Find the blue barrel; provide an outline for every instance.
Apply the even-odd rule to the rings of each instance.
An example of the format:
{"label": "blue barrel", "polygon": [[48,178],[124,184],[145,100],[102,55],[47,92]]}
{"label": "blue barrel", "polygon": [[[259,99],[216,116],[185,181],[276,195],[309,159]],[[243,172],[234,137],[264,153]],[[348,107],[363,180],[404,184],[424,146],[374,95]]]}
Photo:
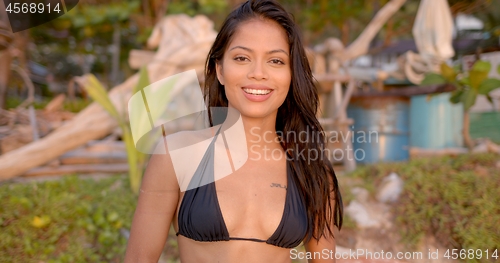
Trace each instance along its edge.
{"label": "blue barrel", "polygon": [[410,146],[426,149],[440,149],[452,147],[463,147],[463,141],[462,129],[463,125],[463,108],[462,103],[456,104],[449,103],[450,93],[442,93],[429,97],[426,95],[411,96],[410,121]]}
{"label": "blue barrel", "polygon": [[362,163],[389,162],[394,161],[404,161],[409,159],[409,117],[410,99],[406,97],[394,96],[359,96],[351,99],[348,109],[348,117],[354,119],[354,124],[351,128],[353,141],[354,155],[357,162]]}

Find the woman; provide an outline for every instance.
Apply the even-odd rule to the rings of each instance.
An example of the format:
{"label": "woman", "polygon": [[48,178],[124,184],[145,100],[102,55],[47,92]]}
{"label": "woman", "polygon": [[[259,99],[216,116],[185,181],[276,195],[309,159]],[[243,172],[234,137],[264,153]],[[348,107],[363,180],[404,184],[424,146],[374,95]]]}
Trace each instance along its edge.
{"label": "woman", "polygon": [[[324,138],[321,127],[316,117],[318,97],[298,29],[291,17],[277,2],[270,0],[254,1],[250,0],[242,4],[227,17],[208,55],[206,67],[204,93],[210,116],[211,107],[228,107],[230,112],[239,112],[244,127],[248,153],[248,160],[231,175],[210,183],[181,192],[170,154],[152,156],[146,170],[128,244],[125,262],[157,262],[162,250],[172,222],[177,234],[181,262],[291,262],[291,249],[303,242],[308,252],[319,252],[308,262],[335,262],[334,256],[325,257],[325,248],[330,256],[335,254],[334,226],[340,228],[342,224],[342,202],[333,168],[324,152]],[[224,128],[210,117],[211,133],[215,136],[208,149],[213,149],[213,143]],[[198,166],[195,173],[213,173],[214,168],[201,170]],[[213,163],[208,153],[203,157],[207,164]]]}

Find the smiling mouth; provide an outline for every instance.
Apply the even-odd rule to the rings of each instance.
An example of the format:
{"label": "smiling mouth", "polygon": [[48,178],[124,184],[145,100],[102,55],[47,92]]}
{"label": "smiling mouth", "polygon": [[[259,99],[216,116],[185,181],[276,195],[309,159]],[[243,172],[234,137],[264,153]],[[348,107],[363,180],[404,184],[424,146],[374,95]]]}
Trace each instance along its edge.
{"label": "smiling mouth", "polygon": [[272,90],[270,89],[254,89],[244,88],[243,91],[248,94],[255,95],[266,95],[272,92]]}

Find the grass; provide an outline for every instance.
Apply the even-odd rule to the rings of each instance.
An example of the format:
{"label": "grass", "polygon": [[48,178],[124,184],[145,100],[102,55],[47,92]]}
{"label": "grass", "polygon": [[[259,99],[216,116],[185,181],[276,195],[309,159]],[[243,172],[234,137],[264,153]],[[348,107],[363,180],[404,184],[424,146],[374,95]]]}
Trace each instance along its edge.
{"label": "grass", "polygon": [[[360,168],[349,176],[356,178],[361,178],[364,183],[373,186],[379,185],[382,179],[392,172],[396,172],[405,182],[404,191],[394,209],[403,240],[409,246],[415,246],[425,234],[434,235],[441,244],[449,248],[466,249],[480,249],[492,251],[496,250],[500,253],[500,208],[500,169],[496,166],[500,160],[500,156],[495,154],[473,154],[454,157],[426,158],[413,160],[408,163],[401,163],[381,164]],[[468,259],[467,262],[495,262],[482,259]]]}
{"label": "grass", "polygon": [[[0,258],[0,262],[122,262],[126,246],[126,238],[120,233],[129,230],[137,198],[130,190],[129,180],[126,176],[114,176],[98,180],[81,178],[71,175],[55,181],[24,183],[7,183],[0,186]],[[365,187],[373,193],[383,178],[393,171],[399,174],[405,182],[404,192],[395,206],[394,210],[403,241],[409,246],[416,245],[425,233],[434,235],[442,244],[450,248],[457,248],[491,250],[500,249],[500,205],[500,171],[495,164],[500,161],[500,156],[492,154],[477,154],[450,157],[419,159],[404,163],[380,164],[358,168],[355,172],[346,176],[350,178],[348,185],[340,176],[346,206],[353,197],[348,192],[349,187],[360,186]],[[167,262],[177,262],[178,256],[175,234],[168,239],[164,253]],[[355,224],[346,217],[345,229],[355,229]]]}
{"label": "grass", "polygon": [[80,179],[75,176],[68,176],[61,180],[23,184],[9,184],[0,186],[0,252],[0,262],[122,262],[127,241],[119,230],[130,228],[132,216],[136,203],[136,196],[129,190],[127,177],[117,176],[96,181],[89,179]]}

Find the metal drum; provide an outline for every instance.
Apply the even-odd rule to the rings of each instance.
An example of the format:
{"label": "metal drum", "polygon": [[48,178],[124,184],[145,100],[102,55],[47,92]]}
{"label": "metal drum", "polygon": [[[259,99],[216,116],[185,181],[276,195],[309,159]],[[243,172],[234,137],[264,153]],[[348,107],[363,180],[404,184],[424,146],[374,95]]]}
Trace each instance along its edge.
{"label": "metal drum", "polygon": [[463,121],[463,107],[461,103],[457,104],[449,103],[450,93],[441,93],[428,98],[427,95],[411,96],[410,119],[410,143],[411,147],[427,149],[439,149],[463,146],[463,137],[462,133]]}
{"label": "metal drum", "polygon": [[354,151],[354,156],[359,163],[367,163],[401,161],[408,160],[409,156],[409,117],[410,101],[408,97],[392,96],[359,96],[351,99],[348,109],[348,117],[354,119],[354,124],[351,128]]}

